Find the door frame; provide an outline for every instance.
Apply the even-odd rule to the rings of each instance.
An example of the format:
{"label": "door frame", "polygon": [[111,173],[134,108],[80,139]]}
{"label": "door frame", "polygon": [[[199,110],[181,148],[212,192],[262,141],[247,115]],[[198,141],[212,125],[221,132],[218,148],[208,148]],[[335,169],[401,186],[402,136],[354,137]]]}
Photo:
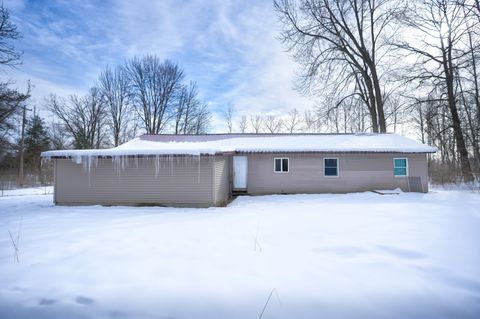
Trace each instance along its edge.
{"label": "door frame", "polygon": [[[244,155],[235,155],[233,156],[232,157],[232,190],[247,190],[248,186],[248,156]],[[245,187],[236,187],[235,182],[236,171],[235,168],[235,158],[245,158],[245,169],[244,174],[245,174],[244,178],[245,180]]]}

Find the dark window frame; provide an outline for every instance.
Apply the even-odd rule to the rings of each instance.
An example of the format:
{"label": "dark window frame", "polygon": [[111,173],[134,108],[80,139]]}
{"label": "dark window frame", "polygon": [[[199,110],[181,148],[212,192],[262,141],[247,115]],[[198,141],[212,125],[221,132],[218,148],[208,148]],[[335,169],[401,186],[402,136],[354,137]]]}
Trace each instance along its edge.
{"label": "dark window frame", "polygon": [[[289,173],[290,166],[288,157],[275,157],[274,160],[274,173],[285,174],[285,173]],[[280,170],[277,170],[277,160],[280,160]],[[285,160],[287,164],[286,165],[286,170],[284,170],[284,166]]]}
{"label": "dark window frame", "polygon": [[[324,177],[330,178],[334,178],[339,177],[339,170],[340,172],[339,165],[339,158],[337,157],[327,157],[323,158],[323,173]],[[334,166],[330,166],[332,165],[327,166],[326,163],[327,160],[334,160],[336,161],[336,165]],[[335,167],[336,173],[335,175],[327,174],[327,169],[331,169]]]}

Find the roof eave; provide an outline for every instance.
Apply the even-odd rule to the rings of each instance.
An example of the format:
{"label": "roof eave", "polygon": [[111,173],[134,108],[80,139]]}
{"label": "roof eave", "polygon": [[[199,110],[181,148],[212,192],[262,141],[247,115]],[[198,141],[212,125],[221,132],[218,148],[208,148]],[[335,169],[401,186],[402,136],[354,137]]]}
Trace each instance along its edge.
{"label": "roof eave", "polygon": [[131,157],[135,158],[154,157],[166,157],[173,156],[177,157],[188,156],[225,156],[239,154],[270,154],[287,153],[310,154],[332,153],[333,154],[429,154],[436,153],[436,150],[414,151],[388,150],[381,150],[377,151],[373,150],[367,150],[363,151],[357,150],[344,150],[306,151],[285,150],[259,151],[253,150],[249,151],[243,150],[238,151],[218,152],[212,154],[210,153],[190,154],[186,153],[154,154],[119,154],[113,155],[91,154],[92,155],[84,154],[48,155],[48,152],[42,153],[41,157],[45,159],[71,159],[77,157],[92,157],[108,159],[119,157]]}

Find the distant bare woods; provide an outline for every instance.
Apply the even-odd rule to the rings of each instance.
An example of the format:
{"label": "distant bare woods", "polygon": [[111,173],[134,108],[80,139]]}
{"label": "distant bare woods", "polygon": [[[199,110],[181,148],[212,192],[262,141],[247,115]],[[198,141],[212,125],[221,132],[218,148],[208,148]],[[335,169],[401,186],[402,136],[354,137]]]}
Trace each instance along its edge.
{"label": "distant bare woods", "polygon": [[236,114],[230,110],[225,116],[230,132],[344,132],[396,132],[399,126],[408,127],[413,130],[421,141],[439,147],[439,153],[431,158],[431,167],[448,180],[472,181],[475,177],[480,179],[480,91],[478,70],[480,54],[480,2],[476,0],[418,0],[414,1],[394,0],[274,0],[274,8],[282,26],[280,37],[293,59],[298,63],[300,71],[295,83],[297,89],[314,100],[314,107],[301,112],[295,107],[282,115]]}
{"label": "distant bare woods", "polygon": [[[439,152],[430,158],[431,177],[441,182],[468,181],[480,178],[480,85],[479,81],[480,39],[480,0],[274,0],[272,9],[276,12],[281,28],[279,37],[299,68],[294,87],[311,98],[312,106],[306,110],[295,105],[281,113],[277,110],[271,113],[247,112],[231,101],[224,107],[225,130],[229,133],[279,133],[326,132],[341,133],[364,132],[394,132],[406,127],[423,142],[438,147]],[[20,185],[28,178],[37,179],[40,152],[47,149],[76,148],[101,148],[119,145],[140,134],[196,134],[209,132],[212,114],[200,96],[197,84],[189,80],[181,66],[170,60],[162,60],[153,54],[130,58],[121,65],[105,66],[87,94],[62,97],[52,94],[42,106],[55,116],[47,122],[38,113],[29,98],[31,89],[21,92],[8,81],[0,81],[0,171],[15,175]],[[22,54],[13,46],[20,35],[3,4],[0,8],[0,68],[12,68],[22,62]]]}
{"label": "distant bare woods", "polygon": [[116,146],[131,139],[141,132],[152,134],[172,133],[177,134],[196,134],[205,133],[209,128],[210,115],[205,102],[200,100],[196,83],[192,82],[186,84],[184,72],[179,65],[169,60],[161,61],[157,56],[151,55],[140,57],[134,57],[123,65],[112,68],[107,65],[100,75],[97,84],[83,97],[73,95],[66,99],[52,95],[48,98],[46,103],[47,107],[56,117],[60,126],[71,139],[75,148],[99,148],[111,145]]}
{"label": "distant bare woods", "polygon": [[[76,148],[78,149],[112,147],[125,142],[142,133],[155,134],[169,133],[178,134],[198,134],[207,132],[210,125],[211,115],[206,103],[200,99],[197,83],[188,81],[184,71],[178,64],[169,60],[160,60],[156,55],[146,55],[139,57],[133,57],[121,65],[113,66],[106,66],[88,92],[84,95],[74,94],[63,98],[52,93],[45,101],[42,109],[51,112],[53,118],[47,122],[40,115],[37,108],[30,101],[30,83],[27,92],[21,92],[13,87],[14,83],[0,80],[0,189],[16,186],[44,184],[49,177],[41,175],[40,152],[50,149]],[[22,62],[22,53],[14,48],[15,40],[21,37],[16,25],[11,21],[8,10],[0,4],[0,68],[14,67]]]}
{"label": "distant bare woods", "polygon": [[405,123],[414,125],[422,142],[437,146],[440,150],[435,164],[459,170],[461,178],[465,181],[472,181],[480,168],[480,95],[478,70],[480,34],[480,2],[476,0],[418,0],[414,1],[392,0],[274,0],[274,7],[283,26],[281,38],[295,61],[299,63],[301,72],[296,84],[301,91],[317,98],[317,105],[312,112],[304,116],[304,126],[306,130],[349,131],[369,131],[378,132],[395,131],[398,124]]}

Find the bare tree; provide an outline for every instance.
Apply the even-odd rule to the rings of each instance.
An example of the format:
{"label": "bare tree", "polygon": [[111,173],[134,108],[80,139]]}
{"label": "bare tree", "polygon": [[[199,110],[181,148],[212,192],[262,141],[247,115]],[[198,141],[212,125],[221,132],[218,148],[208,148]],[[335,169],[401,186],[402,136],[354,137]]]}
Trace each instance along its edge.
{"label": "bare tree", "polygon": [[359,97],[369,108],[373,132],[386,132],[386,123],[384,111],[385,98],[383,90],[386,83],[381,83],[381,63],[388,50],[382,41],[387,32],[394,32],[392,25],[396,14],[390,5],[391,0],[275,0],[274,5],[284,26],[282,36],[290,51],[294,51],[294,58],[304,66],[304,72],[300,86],[306,91],[318,84],[333,84],[332,90],[338,92],[345,92],[345,96],[338,99],[342,100],[346,97]]}
{"label": "bare tree", "polygon": [[259,134],[263,125],[263,120],[262,116],[258,115],[251,115],[250,118],[250,123],[255,133]]}
{"label": "bare tree", "polygon": [[[1,81],[0,84],[0,160],[4,155],[8,148],[12,148],[11,137],[12,132],[16,125],[14,118],[19,114],[21,109],[25,107],[26,102],[30,96],[30,83],[26,93],[22,93],[19,91],[10,87],[14,83]],[[16,25],[11,21],[8,10],[4,7],[2,2],[0,6],[0,67],[13,67],[21,63],[21,59],[22,53],[14,49],[13,41],[19,39],[21,36],[17,29]]]}
{"label": "bare tree", "polygon": [[208,128],[210,119],[210,113],[206,104],[201,102],[198,96],[198,90],[195,82],[190,82],[189,86],[182,86],[179,94],[176,100],[176,107],[174,119],[175,120],[174,127],[174,134],[200,134],[196,132],[206,132]]}
{"label": "bare tree", "polygon": [[[326,95],[322,103],[320,103],[315,108],[315,112],[316,124],[322,126],[326,131],[340,133],[364,132],[367,128],[366,122],[368,122],[368,112],[364,103],[363,103],[358,99],[345,99],[338,103],[335,98],[330,95]],[[324,105],[329,105],[329,107],[325,107]]]}
{"label": "bare tree", "polygon": [[246,133],[247,127],[248,129],[247,117],[246,115],[242,115],[239,120],[238,124],[240,133]]}
{"label": "bare tree", "polygon": [[196,97],[197,93],[197,89],[195,83],[190,83],[190,87],[184,86],[181,88],[177,98],[176,105],[174,129],[174,134],[187,134],[191,125],[191,119],[193,116],[193,110],[197,102]]}
{"label": "bare tree", "polygon": [[[460,69],[457,71],[463,73],[458,75],[459,84],[464,79],[466,88],[465,91],[462,87],[462,98],[470,130],[470,133],[468,137],[471,141],[475,162],[477,167],[477,171],[480,171],[480,87],[478,70],[480,43],[478,25],[480,21],[480,1],[476,0],[472,3],[471,1],[463,1],[459,3],[463,6],[463,12],[465,16],[472,15],[474,19],[465,19],[465,25],[468,42],[466,42],[468,50],[471,59],[467,59],[467,64],[464,72]],[[470,103],[476,106],[474,108],[469,108]]]}
{"label": "bare tree", "polygon": [[3,82],[5,83],[0,83],[0,157],[2,156],[6,148],[10,144],[9,142],[12,132],[12,131],[16,125],[14,118],[19,112],[23,107],[30,96],[29,90],[25,93],[21,93],[18,91],[9,87],[11,83],[7,83]]}
{"label": "bare tree", "polygon": [[73,139],[73,144],[74,148],[84,149],[93,148],[99,148],[103,146],[102,144],[104,136],[102,129],[105,123],[105,112],[98,89],[92,88],[88,94],[83,97],[75,95],[71,95],[68,100],[52,95],[47,99],[47,107],[60,121],[66,131],[70,134]]}
{"label": "bare tree", "polygon": [[56,150],[60,150],[68,148],[68,141],[67,139],[65,130],[63,125],[59,124],[54,121],[53,120],[48,131],[52,147]]}
{"label": "bare tree", "polygon": [[18,40],[22,35],[18,32],[17,27],[10,19],[9,13],[2,3],[0,6],[0,65],[7,66],[14,66],[20,64],[21,60],[22,53],[16,50],[11,40]]}
{"label": "bare tree", "polygon": [[303,131],[309,133],[313,133],[318,132],[320,131],[320,127],[319,123],[318,118],[312,110],[306,110],[303,115],[303,119],[304,125]]}
{"label": "bare tree", "polygon": [[113,142],[114,146],[118,146],[121,143],[125,142],[125,135],[128,123],[128,117],[130,113],[130,100],[129,81],[127,73],[123,67],[118,66],[112,70],[108,65],[100,75],[99,80],[99,88],[101,96],[106,106],[109,115],[111,128],[113,137]]}
{"label": "bare tree", "polygon": [[232,133],[233,131],[233,108],[230,104],[224,114],[228,133]]}
{"label": "bare tree", "polygon": [[281,118],[278,118],[274,115],[270,115],[266,117],[264,121],[264,125],[267,131],[271,133],[278,133],[281,129],[283,125],[283,122]]}
{"label": "bare tree", "polygon": [[469,57],[468,51],[463,47],[467,37],[469,28],[464,23],[468,18],[458,1],[450,0],[418,0],[403,17],[403,22],[407,25],[423,35],[423,40],[418,44],[405,41],[394,44],[398,47],[416,56],[417,60],[411,71],[412,80],[419,80],[421,84],[428,84],[436,90],[441,89],[441,94],[438,98],[448,105],[455,140],[460,162],[463,177],[465,181],[473,181],[473,176],[468,157],[468,152],[462,127],[462,122],[459,112],[459,101],[457,100],[456,75],[457,70],[463,67]]}
{"label": "bare tree", "polygon": [[195,115],[193,124],[194,124],[192,133],[195,134],[204,134],[208,132],[209,127],[211,118],[211,114],[208,108],[207,104],[204,103],[200,105],[200,106],[196,111],[196,115]]}
{"label": "bare tree", "polygon": [[298,131],[302,121],[299,111],[295,108],[293,110],[289,111],[287,119],[284,122],[285,129],[290,133],[294,133]]}
{"label": "bare tree", "polygon": [[178,65],[168,60],[161,62],[157,56],[147,55],[142,58],[133,58],[127,65],[127,69],[131,82],[132,95],[147,134],[159,134],[165,130],[169,122],[174,117],[175,103],[176,105],[175,97],[182,88],[182,82],[184,78],[184,72]]}

